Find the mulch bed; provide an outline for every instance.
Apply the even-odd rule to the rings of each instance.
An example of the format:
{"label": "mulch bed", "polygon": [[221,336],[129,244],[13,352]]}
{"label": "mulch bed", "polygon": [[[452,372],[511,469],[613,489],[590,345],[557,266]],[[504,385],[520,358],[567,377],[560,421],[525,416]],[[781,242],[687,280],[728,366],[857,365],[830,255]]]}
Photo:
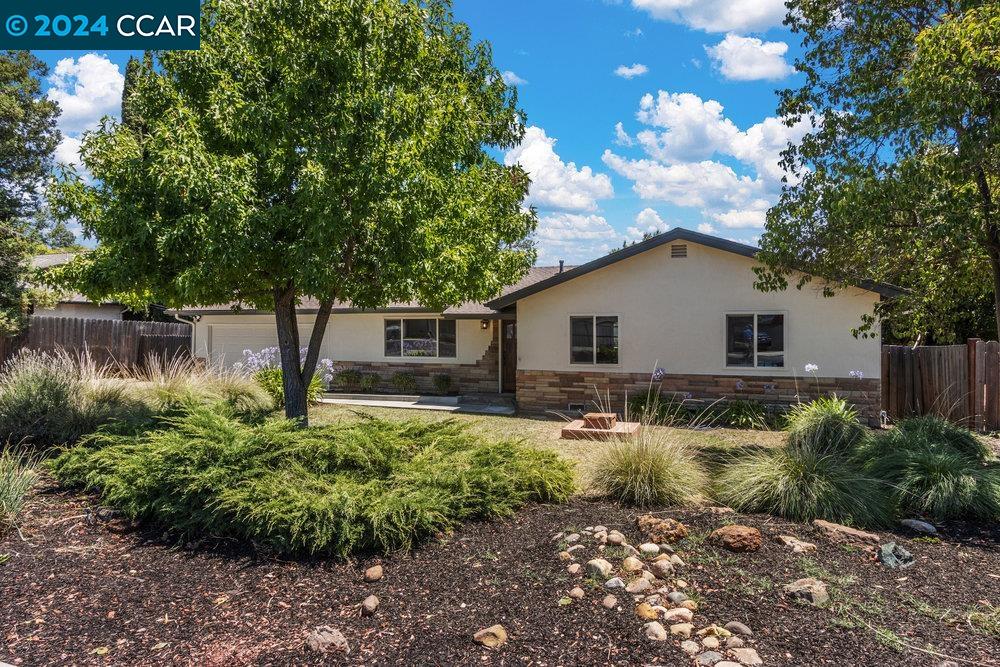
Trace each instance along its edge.
{"label": "mulch bed", "polygon": [[[0,660],[20,665],[81,664],[147,665],[330,664],[456,665],[461,664],[534,665],[691,664],[673,640],[655,644],[646,639],[628,596],[619,592],[622,606],[607,611],[599,602],[606,593],[569,574],[550,537],[560,530],[601,524],[622,531],[634,545],[642,541],[634,522],[638,511],[581,499],[562,506],[531,506],[509,521],[472,524],[411,554],[347,562],[274,560],[228,544],[175,545],[95,512],[93,498],[48,487],[34,497],[21,527],[26,543],[15,532],[0,542],[0,553],[10,557],[0,568]],[[874,561],[871,552],[832,542],[805,526],[762,516],[719,516],[699,511],[662,511],[688,525],[694,538],[676,546],[687,565],[678,572],[699,604],[695,625],[741,621],[755,631],[751,641],[767,665],[937,665],[945,658],[894,645],[895,639],[977,664],[998,664],[1000,639],[969,627],[958,612],[985,602],[1000,606],[1000,530],[996,527],[948,527],[941,542],[912,541],[913,533],[882,534],[913,552],[918,562],[908,570],[890,570]],[[766,538],[760,552],[731,554],[700,538],[716,527],[734,521],[759,528]],[[819,568],[829,575],[833,605],[821,610],[784,599],[780,587]],[[349,656],[313,653],[304,643],[307,633],[321,624],[341,629],[352,647]],[[499,622],[511,637],[501,649],[489,650],[472,642],[474,632]],[[806,561],[773,539],[783,532],[817,543],[820,550]],[[913,597],[957,613],[940,620],[914,607]],[[359,602],[374,592],[382,602],[375,616],[358,615]],[[585,599],[561,606],[557,602],[577,582],[588,590]],[[385,579],[365,584],[361,573],[376,561],[385,565]],[[579,563],[595,555],[589,546]]]}

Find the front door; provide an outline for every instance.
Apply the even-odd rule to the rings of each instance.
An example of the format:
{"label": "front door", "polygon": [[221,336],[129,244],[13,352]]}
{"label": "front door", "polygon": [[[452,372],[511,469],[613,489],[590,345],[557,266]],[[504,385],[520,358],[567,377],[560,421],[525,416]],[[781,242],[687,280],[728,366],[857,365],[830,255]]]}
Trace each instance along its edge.
{"label": "front door", "polygon": [[501,376],[502,392],[515,392],[516,386],[517,353],[516,336],[516,322],[501,320],[502,365]]}

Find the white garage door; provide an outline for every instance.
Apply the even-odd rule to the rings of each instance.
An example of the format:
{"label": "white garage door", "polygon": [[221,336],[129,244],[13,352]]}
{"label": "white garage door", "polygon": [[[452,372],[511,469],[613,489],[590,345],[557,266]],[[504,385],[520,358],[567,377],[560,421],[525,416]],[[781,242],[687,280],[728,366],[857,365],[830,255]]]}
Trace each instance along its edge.
{"label": "white garage door", "polygon": [[274,324],[227,325],[210,325],[211,353],[212,363],[220,363],[226,366],[231,366],[242,359],[244,350],[248,349],[257,352],[265,348],[277,346],[277,339],[276,328]]}

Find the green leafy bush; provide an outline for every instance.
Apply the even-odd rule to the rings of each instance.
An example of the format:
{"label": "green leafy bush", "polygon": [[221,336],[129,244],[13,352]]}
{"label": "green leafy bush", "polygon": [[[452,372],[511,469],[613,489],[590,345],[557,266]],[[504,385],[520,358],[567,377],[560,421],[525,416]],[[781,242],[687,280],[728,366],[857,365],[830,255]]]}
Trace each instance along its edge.
{"label": "green leafy bush", "polygon": [[436,374],[433,378],[433,384],[437,392],[441,394],[447,394],[451,391],[453,383],[451,375],[445,374]]}
{"label": "green leafy bush", "polygon": [[937,520],[968,518],[1000,520],[1000,468],[991,450],[971,432],[936,417],[926,416],[904,420],[895,428],[879,435],[863,449],[861,455],[870,474],[886,481],[893,489],[892,500],[898,513],[927,516]]}
{"label": "green leafy bush", "polygon": [[252,426],[234,419],[218,408],[198,407],[171,421],[170,427],[136,436],[97,434],[63,453],[51,463],[52,472],[62,484],[100,491],[102,501],[123,511],[128,517],[157,523],[183,537],[217,536],[266,545],[284,554],[349,554],[367,550],[386,551],[408,548],[418,541],[469,520],[506,516],[528,501],[565,501],[574,489],[572,467],[553,453],[531,449],[516,441],[491,442],[473,434],[458,422],[387,421],[371,418],[329,426],[300,429],[292,422],[277,418]]}
{"label": "green leafy bush", "polygon": [[641,507],[666,504],[679,505],[693,501],[703,493],[707,484],[707,477],[690,446],[662,429],[645,427],[637,436],[612,441],[604,446],[591,474],[591,486],[600,493],[625,504]]}
{"label": "green leafy bush", "polygon": [[859,422],[857,411],[844,400],[835,396],[817,398],[811,402],[797,404],[791,408],[787,416],[788,443],[790,447],[821,453],[825,452],[848,454],[852,452],[868,438],[869,430]]}
{"label": "green leafy bush", "polygon": [[359,388],[362,378],[361,374],[359,371],[352,369],[343,369],[335,377],[336,384],[342,389],[346,391],[353,391]]}
{"label": "green leafy bush", "polygon": [[[285,403],[284,398],[283,374],[281,368],[265,368],[254,372],[253,378],[267,393],[270,397],[273,405],[277,408],[283,408]],[[306,393],[307,399],[310,403],[317,403],[323,394],[323,385],[319,376],[314,374]]]}
{"label": "green leafy bush", "polygon": [[408,394],[415,392],[417,387],[416,380],[412,373],[404,372],[397,372],[392,376],[391,381],[393,386],[399,393]]}
{"label": "green leafy bush", "polygon": [[28,454],[12,447],[0,448],[0,537],[4,534],[6,530],[15,526],[26,501],[27,495],[37,480],[37,473],[35,469],[37,462]]}
{"label": "green leafy bush", "polygon": [[361,375],[359,384],[362,391],[369,393],[375,391],[379,386],[381,379],[377,373],[365,373]]}
{"label": "green leafy bush", "polygon": [[875,527],[885,525],[889,521],[888,488],[879,479],[866,474],[850,456],[818,448],[791,446],[751,454],[726,466],[716,481],[716,499],[740,512],[763,512],[798,521],[810,521],[817,518],[849,524]]}
{"label": "green leafy bush", "polygon": [[744,400],[733,400],[725,403],[721,408],[715,410],[717,424],[742,429],[769,430],[773,422],[773,417],[768,411],[766,406],[756,401]]}

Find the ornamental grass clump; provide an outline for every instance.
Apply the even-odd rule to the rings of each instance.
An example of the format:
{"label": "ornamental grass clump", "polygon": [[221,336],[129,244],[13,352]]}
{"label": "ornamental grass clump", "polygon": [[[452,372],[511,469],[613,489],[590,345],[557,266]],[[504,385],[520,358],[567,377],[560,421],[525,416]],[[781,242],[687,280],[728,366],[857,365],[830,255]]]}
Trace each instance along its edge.
{"label": "ornamental grass clump", "polygon": [[458,422],[387,421],[368,417],[337,425],[298,428],[294,422],[278,418],[250,426],[218,407],[194,407],[161,429],[136,436],[97,434],[57,457],[50,468],[63,485],[97,490],[104,501],[134,519],[152,522],[174,533],[179,538],[222,537],[265,546],[282,554],[346,555],[360,552],[405,549],[426,538],[470,520],[508,516],[527,501],[565,501],[573,491],[572,466],[551,452],[535,450],[513,440],[494,442],[475,435]]}
{"label": "ornamental grass clump", "polygon": [[861,455],[868,473],[883,480],[892,488],[892,502],[898,514],[925,516],[935,520],[960,519],[1000,520],[1000,465],[991,449],[971,432],[937,417],[925,416],[901,421],[895,428],[878,436],[862,450]]}
{"label": "ornamental grass clump", "polygon": [[874,527],[886,524],[890,520],[889,489],[883,481],[865,471],[857,457],[858,449],[869,440],[868,431],[858,420],[856,411],[843,400],[834,396],[794,406],[787,416],[788,441],[784,447],[751,453],[726,465],[716,483],[716,499],[739,511],[768,513],[794,520],[809,521],[818,518],[849,524]]}
{"label": "ornamental grass clump", "polygon": [[37,462],[30,454],[12,447],[0,447],[0,537],[9,529],[16,527],[18,517],[23,509],[29,492],[38,478],[35,467]]}
{"label": "ornamental grass clump", "polygon": [[707,488],[707,476],[692,447],[679,438],[676,433],[644,424],[642,430],[635,437],[618,439],[602,445],[603,451],[592,469],[591,486],[599,493],[627,505],[642,507],[657,505],[682,505],[695,502]]}

